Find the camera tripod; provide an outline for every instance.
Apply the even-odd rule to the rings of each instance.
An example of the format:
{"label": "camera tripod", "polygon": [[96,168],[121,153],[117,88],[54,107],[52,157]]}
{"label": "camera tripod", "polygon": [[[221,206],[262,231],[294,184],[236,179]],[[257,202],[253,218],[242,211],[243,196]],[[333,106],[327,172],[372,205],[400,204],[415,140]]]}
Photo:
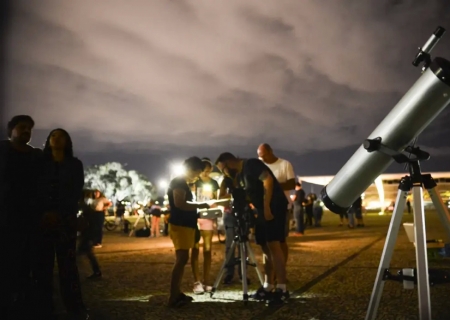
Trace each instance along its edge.
{"label": "camera tripod", "polygon": [[[238,221],[238,228],[237,226],[238,234],[234,238],[231,246],[223,264],[215,281],[210,295],[212,297],[217,290],[222,279],[228,267],[233,267],[236,265],[240,265],[242,278],[243,299],[245,306],[248,302],[249,297],[248,292],[247,269],[247,265],[254,267],[260,281],[261,285],[263,285],[263,278],[261,273],[256,262],[255,257],[248,240],[248,232],[244,232],[240,227],[240,223]],[[234,254],[237,246],[239,246],[240,256],[238,259],[235,259]]]}
{"label": "camera tripod", "polygon": [[366,140],[364,146],[369,152],[378,151],[390,156],[398,163],[407,163],[409,168],[410,175],[402,178],[399,184],[398,193],[387,236],[372,293],[368,309],[365,320],[372,320],[376,319],[378,307],[380,302],[385,280],[391,280],[389,268],[398,234],[402,220],[402,216],[405,208],[407,195],[412,189],[413,201],[414,225],[416,260],[416,270],[403,275],[406,280],[417,282],[418,292],[419,312],[421,320],[431,320],[430,282],[427,255],[427,246],[425,222],[425,216],[423,200],[423,187],[427,190],[434,205],[440,219],[450,239],[450,215],[439,194],[435,189],[437,185],[430,174],[422,174],[420,167],[420,160],[428,160],[430,156],[427,152],[422,151],[417,147],[407,147],[405,150],[416,157],[411,159],[404,154],[396,152],[386,147],[381,144],[381,138],[370,140]]}

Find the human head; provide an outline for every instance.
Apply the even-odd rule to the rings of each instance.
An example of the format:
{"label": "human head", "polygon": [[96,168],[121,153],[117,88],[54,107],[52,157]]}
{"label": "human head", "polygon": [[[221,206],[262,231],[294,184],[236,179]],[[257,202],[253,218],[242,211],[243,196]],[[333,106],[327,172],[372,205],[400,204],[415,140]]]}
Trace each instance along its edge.
{"label": "human head", "polygon": [[227,152],[220,154],[215,163],[215,164],[220,171],[224,174],[234,179],[239,172],[240,170],[239,162],[240,163],[239,159],[231,153],[230,152]]}
{"label": "human head", "polygon": [[53,150],[60,150],[64,152],[64,156],[68,158],[73,158],[73,146],[71,138],[67,131],[60,128],[58,128],[51,131],[46,140],[44,148],[44,154],[51,154]]}
{"label": "human head", "polygon": [[99,190],[95,190],[93,194],[94,194],[94,198],[97,199],[101,197],[101,192]]}
{"label": "human head", "polygon": [[201,159],[203,163],[204,167],[204,168],[201,174],[200,173],[200,177],[205,178],[209,178],[212,171],[213,167],[212,163],[210,159],[205,157]]}
{"label": "human head", "polygon": [[274,155],[273,150],[269,144],[265,143],[262,144],[258,146],[257,152],[259,159],[266,163],[270,164],[275,162],[277,159],[278,158]]}
{"label": "human head", "polygon": [[191,183],[195,182],[204,169],[204,165],[203,161],[199,158],[194,156],[189,158],[185,160],[183,164],[185,171],[184,175],[185,175],[187,181]]}
{"label": "human head", "polygon": [[300,190],[302,187],[301,183],[297,182],[295,188],[295,190]]}
{"label": "human head", "polygon": [[29,143],[31,139],[31,135],[34,125],[34,121],[30,116],[26,115],[16,115],[8,122],[7,127],[8,138],[13,142],[25,145]]}

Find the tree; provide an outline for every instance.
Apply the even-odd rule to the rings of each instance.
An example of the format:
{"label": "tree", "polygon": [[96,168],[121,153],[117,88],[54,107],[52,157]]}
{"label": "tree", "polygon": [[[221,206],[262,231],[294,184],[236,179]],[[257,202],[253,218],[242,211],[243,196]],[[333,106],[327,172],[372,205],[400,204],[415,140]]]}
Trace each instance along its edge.
{"label": "tree", "polygon": [[119,200],[128,199],[132,202],[139,202],[146,203],[157,196],[156,190],[153,184],[143,175],[134,170],[127,171],[122,164],[116,162],[112,162],[101,165],[96,165],[85,170],[85,188],[92,189],[98,189],[105,194],[108,198],[113,198]]}

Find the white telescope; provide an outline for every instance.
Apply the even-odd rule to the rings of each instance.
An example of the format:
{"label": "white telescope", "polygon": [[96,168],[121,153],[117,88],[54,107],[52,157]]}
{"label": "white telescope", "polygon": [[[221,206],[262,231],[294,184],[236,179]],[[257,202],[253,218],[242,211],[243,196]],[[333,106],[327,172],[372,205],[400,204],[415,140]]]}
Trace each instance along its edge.
{"label": "white telescope", "polygon": [[[417,66],[424,61],[423,73],[421,76],[373,132],[369,135],[368,140],[381,139],[384,146],[396,151],[401,152],[443,111],[450,101],[450,62],[443,58],[437,57],[432,62],[429,53],[446,30],[439,27],[421,49],[412,64]],[[393,161],[392,157],[386,154],[378,152],[368,152],[367,146],[361,145],[359,148],[325,188],[321,192],[322,199],[326,207],[335,213],[346,213],[354,202]]]}

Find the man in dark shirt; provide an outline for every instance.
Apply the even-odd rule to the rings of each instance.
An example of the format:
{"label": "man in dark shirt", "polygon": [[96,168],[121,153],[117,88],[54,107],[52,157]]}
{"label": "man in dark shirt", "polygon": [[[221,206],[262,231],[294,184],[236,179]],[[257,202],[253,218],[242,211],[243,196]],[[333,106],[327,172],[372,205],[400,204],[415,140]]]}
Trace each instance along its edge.
{"label": "man in dark shirt", "polygon": [[293,201],[294,207],[294,217],[296,224],[296,235],[303,235],[304,233],[304,208],[303,208],[305,201],[305,193],[300,183],[297,182],[296,185],[295,189],[295,193]]}
{"label": "man in dark shirt", "polygon": [[[220,155],[216,161],[217,168],[233,179],[236,187],[245,189],[247,196],[258,212],[257,220],[255,226],[255,238],[258,245],[260,245],[264,253],[266,261],[265,266],[265,282],[263,287],[259,288],[253,297],[258,300],[264,300],[270,305],[280,305],[286,303],[289,297],[289,293],[286,288],[286,266],[281,243],[285,240],[286,210],[288,203],[283,190],[275,177],[271,171],[263,162],[258,159],[238,159],[232,154],[227,152]],[[275,273],[278,281],[277,287],[274,289],[274,277]]]}
{"label": "man in dark shirt", "polygon": [[31,238],[39,220],[40,213],[37,209],[37,175],[39,171],[42,157],[41,150],[33,148],[29,144],[34,123],[33,119],[26,115],[20,115],[12,118],[7,127],[9,140],[0,142],[0,251],[3,257],[4,276],[0,279],[1,307],[1,316],[14,314],[17,316],[18,309],[25,310],[19,305],[29,282],[29,277],[31,270]]}

